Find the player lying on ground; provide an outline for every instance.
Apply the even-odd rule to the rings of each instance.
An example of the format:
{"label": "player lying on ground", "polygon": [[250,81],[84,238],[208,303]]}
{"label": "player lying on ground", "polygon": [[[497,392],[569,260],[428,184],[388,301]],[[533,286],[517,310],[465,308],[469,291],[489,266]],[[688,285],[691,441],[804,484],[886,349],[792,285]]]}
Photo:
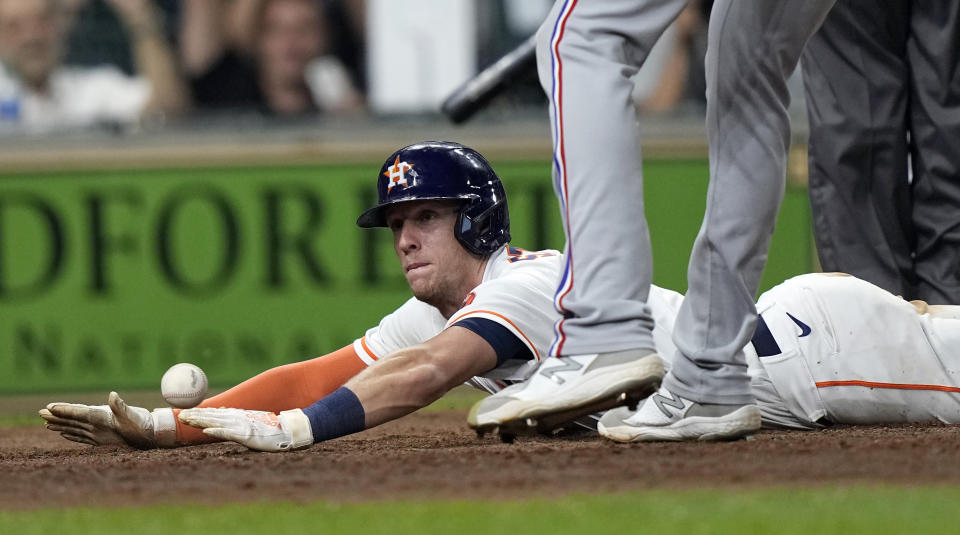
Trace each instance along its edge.
{"label": "player lying on ground", "polygon": [[[414,296],[353,344],[322,357],[271,369],[187,410],[130,408],[113,392],[106,407],[55,403],[40,411],[50,429],[70,440],[92,444],[128,444],[140,448],[181,446],[230,439],[256,450],[275,451],[297,448],[372,427],[422,408],[464,381],[490,392],[503,392],[477,403],[469,417],[470,426],[482,430],[523,418],[524,400],[511,398],[507,384],[520,380],[551,380],[551,371],[535,368],[551,341],[556,318],[551,299],[562,262],[557,251],[530,252],[510,247],[507,205],[499,179],[481,156],[467,147],[446,143],[426,143],[403,148],[388,159],[379,174],[379,204],[359,217],[359,226],[388,226],[393,232],[396,253]],[[767,427],[817,428],[831,423],[960,422],[960,307],[929,307],[921,303],[911,304],[854,277],[816,274],[796,277],[765,293],[759,301],[762,322],[746,351],[756,396]],[[668,364],[673,353],[671,327],[683,296],[654,286],[650,295],[656,345]],[[624,384],[632,396],[653,392],[666,370],[657,356]],[[631,440],[628,410],[609,410],[599,426],[604,434],[616,440]]]}

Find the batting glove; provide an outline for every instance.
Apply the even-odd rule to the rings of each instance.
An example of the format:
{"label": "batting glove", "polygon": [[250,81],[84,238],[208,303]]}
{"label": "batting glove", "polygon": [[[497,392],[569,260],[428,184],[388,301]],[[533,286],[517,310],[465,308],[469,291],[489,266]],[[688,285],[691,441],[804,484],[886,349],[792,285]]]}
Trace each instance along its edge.
{"label": "batting glove", "polygon": [[313,444],[312,430],[308,417],[299,409],[290,410],[279,413],[227,408],[195,408],[182,410],[179,415],[179,421],[202,429],[205,434],[224,440],[233,441],[254,450],[270,452],[286,451],[303,448]]}
{"label": "batting glove", "polygon": [[157,409],[152,413],[146,409],[127,405],[116,392],[111,392],[108,398],[108,405],[95,406],[67,403],[51,403],[39,411],[40,416],[47,421],[46,428],[58,432],[67,440],[93,445],[127,445],[142,449],[148,449],[175,445],[158,438],[157,428],[173,428],[172,412],[168,409]]}

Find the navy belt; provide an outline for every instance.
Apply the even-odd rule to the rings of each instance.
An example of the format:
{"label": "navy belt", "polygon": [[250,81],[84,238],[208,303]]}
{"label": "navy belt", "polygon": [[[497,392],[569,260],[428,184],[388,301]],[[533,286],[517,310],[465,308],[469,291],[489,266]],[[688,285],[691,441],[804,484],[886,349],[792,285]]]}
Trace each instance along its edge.
{"label": "navy belt", "polygon": [[753,346],[757,353],[758,357],[765,357],[777,355],[782,352],[780,348],[768,327],[762,315],[758,315],[757,323],[754,335],[751,340]]}

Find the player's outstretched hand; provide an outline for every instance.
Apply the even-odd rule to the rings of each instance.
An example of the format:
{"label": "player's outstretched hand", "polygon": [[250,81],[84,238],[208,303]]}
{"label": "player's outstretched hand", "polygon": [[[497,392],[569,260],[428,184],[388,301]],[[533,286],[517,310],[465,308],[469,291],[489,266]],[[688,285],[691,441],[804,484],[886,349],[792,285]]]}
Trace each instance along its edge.
{"label": "player's outstretched hand", "polygon": [[179,421],[202,429],[205,434],[224,440],[233,441],[255,450],[270,452],[285,451],[307,447],[313,443],[313,437],[309,419],[299,408],[279,413],[227,408],[194,408],[182,410],[179,415]]}
{"label": "player's outstretched hand", "polygon": [[60,433],[64,439],[91,445],[117,445],[126,443],[116,430],[113,414],[107,405],[94,406],[59,402],[48,404],[46,408],[39,410],[40,416],[46,420],[45,428]]}
{"label": "player's outstretched hand", "polygon": [[59,402],[48,404],[46,408],[39,411],[40,416],[46,420],[46,427],[69,440],[92,445],[127,445],[142,449],[156,448],[156,442],[152,414],[146,409],[126,405],[116,392],[111,392],[108,398],[108,405],[94,406]]}

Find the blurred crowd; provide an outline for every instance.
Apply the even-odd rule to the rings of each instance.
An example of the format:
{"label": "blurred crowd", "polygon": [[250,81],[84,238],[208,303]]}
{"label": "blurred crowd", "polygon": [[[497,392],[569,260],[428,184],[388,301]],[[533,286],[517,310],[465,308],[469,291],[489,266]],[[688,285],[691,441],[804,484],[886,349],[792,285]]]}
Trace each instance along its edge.
{"label": "blurred crowd", "polygon": [[[108,128],[124,131],[181,120],[242,114],[279,118],[366,113],[367,107],[366,11],[374,0],[0,0],[0,133],[44,134],[90,128]],[[638,75],[636,96],[639,109],[654,114],[702,102],[702,48],[708,2],[693,2],[663,40],[646,70]],[[533,33],[552,3],[548,0],[498,0],[478,3],[479,44],[476,67],[482,67]],[[532,72],[524,92],[522,83],[516,93],[534,102],[545,102]]]}

